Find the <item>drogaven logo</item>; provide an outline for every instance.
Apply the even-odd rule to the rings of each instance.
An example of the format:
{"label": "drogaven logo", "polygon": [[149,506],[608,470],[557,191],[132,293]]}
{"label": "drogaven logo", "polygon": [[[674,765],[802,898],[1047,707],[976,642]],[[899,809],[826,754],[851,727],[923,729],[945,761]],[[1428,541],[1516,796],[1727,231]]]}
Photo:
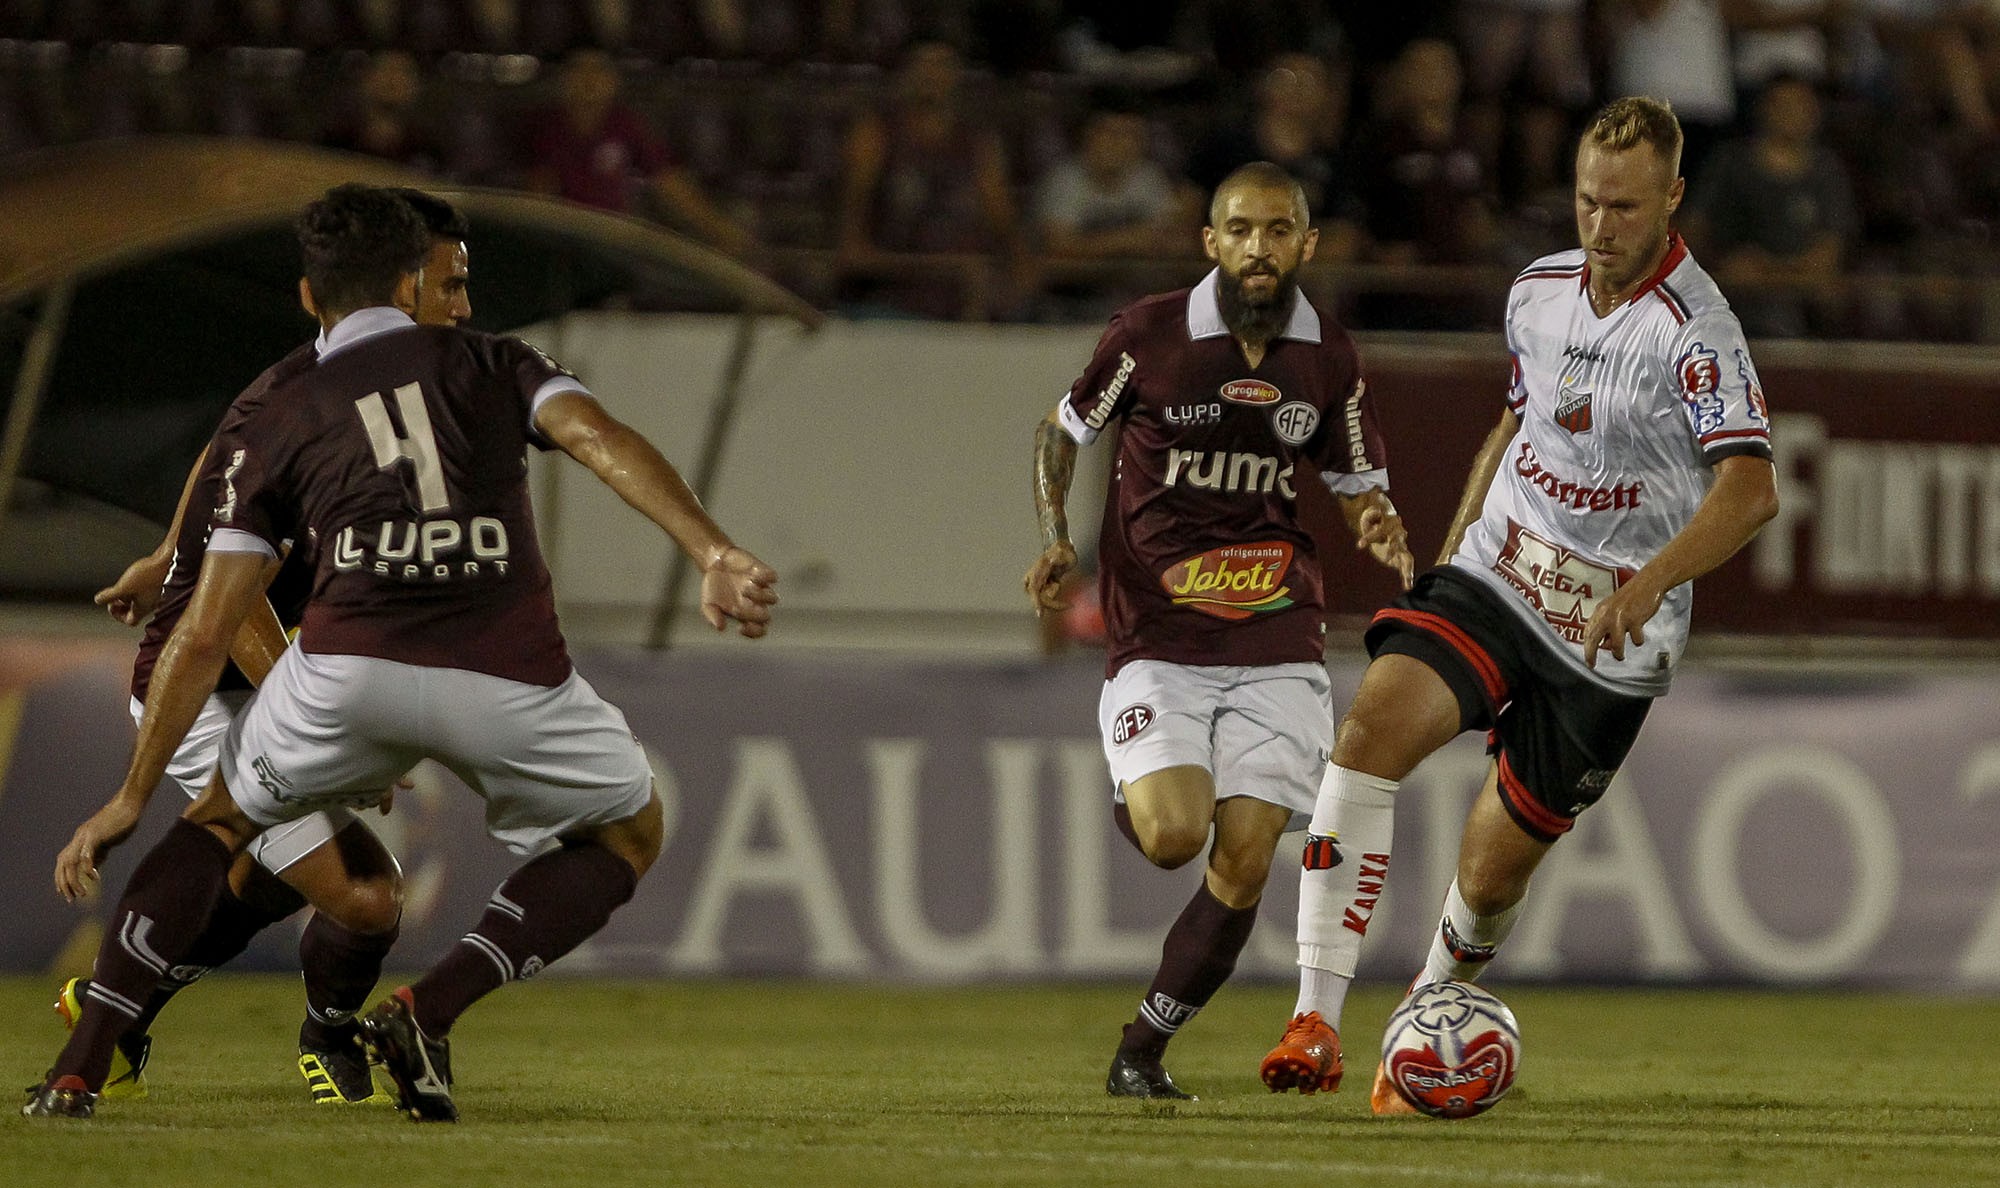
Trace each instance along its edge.
{"label": "drogaven logo", "polygon": [[1235,404],[1253,406],[1266,406],[1274,404],[1283,398],[1279,388],[1264,381],[1253,379],[1240,379],[1222,385],[1218,392],[1224,399]]}
{"label": "drogaven logo", "polygon": [[1179,561],[1161,574],[1161,585],[1177,606],[1187,606],[1201,613],[1228,620],[1242,620],[1257,614],[1293,606],[1288,587],[1279,584],[1289,567],[1295,548],[1288,542],[1274,541],[1222,546]]}

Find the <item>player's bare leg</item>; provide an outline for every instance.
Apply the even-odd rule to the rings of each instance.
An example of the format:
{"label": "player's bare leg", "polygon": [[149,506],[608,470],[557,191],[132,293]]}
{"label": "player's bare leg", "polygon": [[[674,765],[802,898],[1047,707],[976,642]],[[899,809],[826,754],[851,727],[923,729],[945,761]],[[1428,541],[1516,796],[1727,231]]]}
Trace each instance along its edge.
{"label": "player's bare leg", "polygon": [[367,1005],[387,955],[397,938],[402,908],[402,884],[399,864],[370,829],[357,820],[284,870],[281,877],[313,906],[314,912],[301,937],[299,950],[307,997],[307,1014],[299,1033],[299,1068],[315,1104],[346,1104],[390,1100],[375,1090],[360,1043],[356,1018]]}
{"label": "player's bare leg", "polygon": [[80,1016],[54,1066],[21,1111],[27,1116],[89,1118],[107,1077],[117,1039],[128,1028],[163,973],[183,960],[226,886],[230,864],[259,831],[234,804],[218,772],[201,798],[194,802],[136,868],[121,897],[96,958],[91,986],[83,997]]}
{"label": "player's bare leg", "polygon": [[457,1121],[458,1113],[452,1097],[448,1033],[461,1014],[477,1000],[510,981],[531,977],[601,929],[615,909],[630,899],[638,881],[657,857],[664,842],[664,812],[656,790],[644,808],[634,816],[564,838],[562,847],[536,857],[514,872],[495,892],[478,924],[416,983],[398,989],[360,1021],[366,1045],[397,1083],[401,1108],[417,1121]]}
{"label": "player's bare leg", "polygon": [[[1533,873],[1553,845],[1528,835],[1503,807],[1498,788],[1498,764],[1492,765],[1469,813],[1462,837],[1456,878],[1447,892],[1439,924],[1423,969],[1410,988],[1444,980],[1477,981],[1512,930]],[[1417,1112],[1393,1089],[1379,1065],[1371,1093],[1371,1107],[1376,1114],[1413,1114]]]}
{"label": "player's bare leg", "polygon": [[1402,779],[1426,757],[1460,732],[1461,712],[1455,693],[1429,665],[1401,653],[1385,653],[1372,662],[1336,735],[1332,762],[1319,793],[1304,852],[1298,924],[1300,992],[1287,1032],[1259,1069],[1271,1090],[1330,1091],[1338,1087],[1337,1036],[1341,1012],[1358,963],[1360,947],[1386,879],[1393,835],[1394,795]]}
{"label": "player's bare leg", "polygon": [[1173,1035],[1201,1009],[1229,976],[1253,926],[1276,842],[1290,815],[1286,808],[1238,796],[1217,803],[1212,779],[1204,768],[1183,765],[1153,773],[1127,785],[1124,792],[1142,851],[1159,866],[1178,867],[1200,853],[1213,829],[1214,839],[1203,881],[1163,942],[1162,960],[1133,1021],[1125,1027],[1107,1081],[1107,1092],[1120,1096],[1187,1098],[1161,1065],[1164,1052]]}

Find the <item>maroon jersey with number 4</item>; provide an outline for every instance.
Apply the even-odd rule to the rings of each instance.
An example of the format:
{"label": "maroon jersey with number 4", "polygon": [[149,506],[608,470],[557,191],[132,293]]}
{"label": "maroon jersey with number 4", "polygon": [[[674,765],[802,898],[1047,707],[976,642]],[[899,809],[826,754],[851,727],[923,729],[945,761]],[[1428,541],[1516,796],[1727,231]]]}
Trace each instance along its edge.
{"label": "maroon jersey with number 4", "polygon": [[1311,535],[1299,521],[1296,497],[1299,483],[1322,482],[1343,496],[1387,486],[1386,462],[1352,340],[1299,295],[1288,323],[1253,369],[1221,317],[1216,292],[1217,272],[1192,289],[1144,298],[1114,315],[1087,369],[1057,410],[1063,426],[1082,445],[1115,421],[1123,423],[1099,539],[1100,586],[1108,639],[1107,674],[1138,658],[1194,665],[1259,665],[1318,660],[1323,656],[1324,600],[1321,570]]}
{"label": "maroon jersey with number 4", "polygon": [[559,685],[571,671],[531,513],[524,448],[542,444],[530,428],[532,397],[565,371],[524,342],[464,330],[407,323],[328,352],[316,365],[274,388],[260,407],[226,419],[215,446],[224,464],[224,486],[212,526],[251,533],[274,546],[286,539],[311,540],[318,560],[313,590],[296,642],[306,653],[364,655],[421,666],[464,669],[543,686]]}

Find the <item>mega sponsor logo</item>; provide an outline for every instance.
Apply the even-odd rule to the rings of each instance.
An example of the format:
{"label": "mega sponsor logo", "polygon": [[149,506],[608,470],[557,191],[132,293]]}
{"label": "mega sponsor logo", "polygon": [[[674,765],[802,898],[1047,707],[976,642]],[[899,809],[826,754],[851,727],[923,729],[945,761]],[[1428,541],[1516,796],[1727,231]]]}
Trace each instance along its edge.
{"label": "mega sponsor logo", "polygon": [[1186,450],[1172,448],[1169,454],[1164,486],[1174,487],[1183,483],[1200,490],[1230,493],[1268,494],[1276,489],[1287,499],[1297,498],[1291,483],[1294,466],[1269,456],[1244,452]]}
{"label": "mega sponsor logo", "polygon": [[452,519],[384,521],[372,535],[353,526],[342,529],[334,539],[334,563],[337,571],[361,571],[406,582],[439,582],[490,575],[504,577],[508,571],[510,552],[506,526],[496,518],[481,516],[462,523]]}
{"label": "mega sponsor logo", "polygon": [[1147,703],[1135,703],[1120,711],[1113,723],[1112,740],[1115,745],[1122,745],[1145,731],[1157,719],[1156,711]]}
{"label": "mega sponsor logo", "polygon": [[1118,402],[1136,367],[1136,360],[1127,352],[1120,352],[1120,366],[1100,393],[1097,403],[1084,418],[1084,423],[1093,430],[1101,430]]}
{"label": "mega sponsor logo", "polygon": [[1223,399],[1232,403],[1251,406],[1266,406],[1278,403],[1282,398],[1282,392],[1271,383],[1255,379],[1240,379],[1223,384],[1218,391]]}
{"label": "mega sponsor logo", "polygon": [[1642,506],[1643,481],[1607,486],[1589,486],[1559,477],[1543,465],[1531,443],[1524,441],[1520,445],[1515,466],[1516,473],[1549,499],[1577,510],[1592,511],[1622,510]]}
{"label": "mega sponsor logo", "polygon": [[1604,566],[1549,541],[1509,520],[1507,539],[1494,566],[1496,572],[1528,599],[1557,634],[1572,644],[1582,644],[1584,626],[1599,603],[1633,575],[1635,571]]}
{"label": "mega sponsor logo", "polygon": [[1302,445],[1311,438],[1319,424],[1319,411],[1309,404],[1300,400],[1284,404],[1272,414],[1272,425],[1274,430],[1283,441],[1294,446]]}
{"label": "mega sponsor logo", "polygon": [[1280,584],[1293,558],[1294,548],[1289,542],[1273,541],[1223,546],[1183,559],[1167,569],[1160,577],[1162,587],[1176,606],[1186,606],[1201,613],[1227,620],[1240,620],[1293,605],[1288,586]]}

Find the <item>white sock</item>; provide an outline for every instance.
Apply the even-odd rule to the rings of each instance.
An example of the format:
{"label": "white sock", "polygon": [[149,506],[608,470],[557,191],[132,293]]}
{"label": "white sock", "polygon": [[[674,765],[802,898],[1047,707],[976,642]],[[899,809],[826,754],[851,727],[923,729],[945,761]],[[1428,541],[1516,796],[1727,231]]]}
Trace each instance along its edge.
{"label": "white sock", "polygon": [[[1308,832],[1307,866],[1302,872],[1297,936],[1301,971],[1299,1011],[1318,1010],[1329,1025],[1337,1027],[1346,991],[1356,971],[1360,946],[1385,883],[1393,834],[1394,795],[1400,783],[1335,766],[1324,777]],[[1323,839],[1332,839],[1331,850],[1340,860],[1329,868],[1313,859]]]}
{"label": "white sock", "polygon": [[1474,981],[1482,974],[1499,946],[1511,932],[1522,905],[1518,902],[1496,915],[1475,915],[1464,900],[1455,879],[1447,893],[1442,917],[1427,957],[1424,982],[1437,982],[1450,979]]}

